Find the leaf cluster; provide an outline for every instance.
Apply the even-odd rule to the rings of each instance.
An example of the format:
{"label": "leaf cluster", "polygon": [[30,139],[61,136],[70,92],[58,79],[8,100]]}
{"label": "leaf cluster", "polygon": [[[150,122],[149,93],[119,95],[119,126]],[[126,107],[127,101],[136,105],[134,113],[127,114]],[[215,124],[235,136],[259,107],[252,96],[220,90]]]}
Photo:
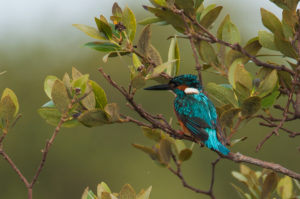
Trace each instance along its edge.
{"label": "leaf cluster", "polygon": [[145,146],[138,144],[133,144],[134,147],[140,150],[149,155],[152,160],[159,165],[165,167],[169,167],[172,159],[174,157],[181,163],[190,159],[192,155],[192,151],[193,145],[191,147],[187,147],[183,141],[181,140],[175,139],[166,134],[162,131],[158,129],[153,129],[146,127],[142,127],[142,130],[145,136],[149,139],[155,142],[155,144],[151,147]]}
{"label": "leaf cluster", "polygon": [[233,177],[246,186],[248,192],[243,191],[243,189],[236,185],[232,184],[233,187],[237,192],[242,199],[272,199],[278,197],[282,199],[296,199],[300,198],[299,192],[300,190],[300,184],[297,180],[293,180],[288,176],[280,177],[275,172],[265,169],[261,171],[255,171],[244,165],[242,163],[240,166],[240,172],[232,171]]}
{"label": "leaf cluster", "polygon": [[64,127],[73,127],[82,124],[88,127],[92,127],[117,122],[122,122],[119,113],[119,109],[116,103],[107,103],[106,93],[101,87],[101,86],[94,81],[89,79],[89,75],[80,73],[76,68],[72,68],[72,73],[71,77],[66,72],[61,81],[57,76],[47,76],[44,83],[44,90],[50,100],[39,109],[38,112],[50,125],[57,125],[61,118],[62,114],[67,111],[72,99],[80,101],[70,110],[66,119],[63,124]]}
{"label": "leaf cluster", "polygon": [[145,190],[143,189],[137,194],[130,184],[126,184],[124,185],[119,193],[113,193],[106,183],[102,182],[101,183],[97,185],[97,194],[94,194],[92,190],[91,190],[87,187],[84,191],[83,195],[82,195],[81,199],[149,199],[152,188],[151,186]]}

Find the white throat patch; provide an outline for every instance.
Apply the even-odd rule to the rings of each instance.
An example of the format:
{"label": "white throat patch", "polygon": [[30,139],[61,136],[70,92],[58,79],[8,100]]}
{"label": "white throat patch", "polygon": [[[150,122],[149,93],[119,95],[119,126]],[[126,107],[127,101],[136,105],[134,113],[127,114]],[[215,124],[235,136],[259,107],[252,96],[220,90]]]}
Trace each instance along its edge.
{"label": "white throat patch", "polygon": [[184,93],[187,94],[199,94],[199,90],[195,88],[187,87],[186,89],[185,87]]}

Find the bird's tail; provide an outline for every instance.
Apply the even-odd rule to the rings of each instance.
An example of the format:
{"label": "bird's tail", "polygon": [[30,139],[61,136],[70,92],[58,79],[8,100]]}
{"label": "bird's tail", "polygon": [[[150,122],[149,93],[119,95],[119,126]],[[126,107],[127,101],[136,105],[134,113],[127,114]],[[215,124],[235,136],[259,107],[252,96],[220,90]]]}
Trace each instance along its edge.
{"label": "bird's tail", "polygon": [[224,155],[228,155],[228,154],[230,151],[223,145],[222,144],[217,138],[216,130],[214,129],[207,128],[205,129],[208,134],[209,135],[207,140],[204,142],[205,146],[209,148],[210,149],[214,149],[214,150],[218,151]]}

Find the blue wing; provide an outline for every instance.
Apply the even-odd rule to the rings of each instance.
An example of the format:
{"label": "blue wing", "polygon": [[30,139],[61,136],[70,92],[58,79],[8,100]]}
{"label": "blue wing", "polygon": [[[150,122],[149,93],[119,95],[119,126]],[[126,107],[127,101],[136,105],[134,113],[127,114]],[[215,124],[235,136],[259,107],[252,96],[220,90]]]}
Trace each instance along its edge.
{"label": "blue wing", "polygon": [[[204,141],[208,139],[208,134],[205,130],[205,128],[215,129],[214,124],[216,120],[216,114],[212,114],[210,113],[211,111],[208,103],[207,102],[208,99],[203,93],[196,95],[186,95],[183,97],[177,98],[174,103],[175,105],[175,111],[178,117],[183,123],[188,130],[195,136],[200,138],[203,142]],[[213,105],[212,108],[214,108]]]}

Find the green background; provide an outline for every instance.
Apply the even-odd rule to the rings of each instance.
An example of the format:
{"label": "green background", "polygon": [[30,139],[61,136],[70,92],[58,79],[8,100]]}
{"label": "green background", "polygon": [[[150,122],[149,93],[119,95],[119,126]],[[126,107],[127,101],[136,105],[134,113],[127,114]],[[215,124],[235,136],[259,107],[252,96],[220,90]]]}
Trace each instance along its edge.
{"label": "green background", "polygon": [[[71,67],[75,66],[83,73],[89,73],[91,78],[99,83],[107,93],[109,102],[116,102],[120,104],[122,113],[135,116],[125,105],[125,100],[102,77],[97,68],[102,67],[120,84],[127,85],[129,77],[128,68],[131,59],[125,57],[110,59],[107,64],[102,62],[103,54],[84,47],[83,44],[93,40],[71,26],[71,23],[93,23],[93,17],[101,13],[102,5],[99,1],[99,13],[89,13],[88,7],[82,7],[84,19],[76,17],[72,20],[57,21],[46,15],[36,20],[44,21],[42,27],[30,30],[23,35],[22,24],[3,25],[0,38],[0,71],[8,71],[0,77],[0,91],[7,87],[15,91],[19,99],[22,116],[17,125],[9,134],[4,143],[5,150],[29,179],[33,176],[42,157],[41,150],[53,132],[54,127],[47,124],[37,113],[37,109],[48,100],[43,90],[43,80],[48,75],[54,75],[61,78],[65,72],[71,72]],[[51,149],[45,166],[34,188],[34,198],[50,199],[57,198],[80,198],[84,190],[88,186],[95,191],[98,182],[105,181],[113,191],[118,192],[124,184],[129,183],[137,190],[153,185],[151,199],[175,198],[173,199],[186,198],[192,199],[207,198],[184,188],[178,179],[166,169],[158,166],[146,155],[132,147],[130,143],[153,144],[142,135],[140,128],[133,124],[115,124],[96,128],[77,127],[69,129],[64,127],[57,137]],[[258,120],[253,120],[243,125],[235,137],[248,136],[247,140],[235,146],[230,150],[269,161],[278,163],[298,172],[300,167],[299,150],[299,138],[291,139],[282,131],[279,136],[274,136],[263,147],[259,153],[255,153],[255,148],[257,144],[271,129],[258,126]],[[253,1],[242,1],[233,7],[235,0],[229,1],[211,1],[225,6],[220,19],[227,13],[231,13],[232,20],[240,28],[243,41],[255,36],[258,30],[262,28],[259,15],[259,6],[266,5],[269,10],[279,13],[268,1],[257,0]],[[191,160],[183,165],[183,173],[189,184],[202,189],[208,189],[210,178],[210,162],[216,158],[216,154],[206,149],[196,146]],[[162,113],[168,118],[174,116],[172,104],[173,96],[168,92],[151,92],[140,90],[137,94],[135,100],[152,113]],[[0,198],[26,198],[26,189],[15,173],[4,160],[0,157]],[[215,191],[217,198],[239,198],[229,183],[238,183],[231,175],[231,170],[237,170],[239,165],[227,160],[223,160],[217,165]],[[169,42],[165,39],[176,32],[168,26],[154,26],[152,42],[166,61]],[[180,73],[196,73],[189,43],[185,41],[179,41],[182,59]],[[140,20],[148,14],[140,8],[144,1],[131,1],[127,2]],[[224,80],[211,72],[203,72],[205,85],[211,81],[223,82]],[[295,122],[287,125],[292,129],[299,129],[299,124]],[[114,2],[107,2],[105,7],[110,7]],[[55,8],[50,8],[51,14],[55,14]],[[251,2],[262,3],[255,7]],[[4,13],[4,19],[11,20]],[[251,63],[247,69],[251,70]],[[122,1],[122,5],[127,4]]]}

